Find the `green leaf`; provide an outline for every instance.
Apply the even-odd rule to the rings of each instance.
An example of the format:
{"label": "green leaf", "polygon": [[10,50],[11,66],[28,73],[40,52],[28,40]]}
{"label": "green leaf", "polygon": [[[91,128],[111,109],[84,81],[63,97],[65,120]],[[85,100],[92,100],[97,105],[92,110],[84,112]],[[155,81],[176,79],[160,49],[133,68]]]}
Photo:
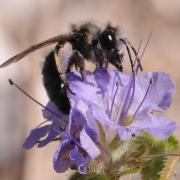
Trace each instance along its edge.
{"label": "green leaf", "polygon": [[176,140],[175,136],[170,136],[165,142],[166,147],[166,151],[170,152],[175,151],[179,149],[179,143],[177,139]]}
{"label": "green leaf", "polygon": [[121,171],[119,175],[120,177],[125,175],[132,174],[139,172],[140,168],[139,166],[135,166],[137,167],[133,167],[127,168]]}
{"label": "green leaf", "polygon": [[[168,169],[168,166],[172,168],[171,161],[168,161],[170,157],[162,155],[162,154],[173,153],[179,148],[179,144],[175,137],[172,136],[165,140],[161,140],[157,139],[146,133],[142,136],[140,136],[133,140],[131,144],[134,149],[137,149],[142,146],[143,143],[148,145],[148,151],[140,156],[138,157],[140,158],[151,157],[151,161],[144,163],[141,161],[142,170],[141,171],[141,176],[143,180],[159,180],[161,175],[164,171],[165,175],[165,169]],[[154,154],[154,158],[153,156]]]}
{"label": "green leaf", "polygon": [[169,157],[167,161],[166,160],[166,164],[161,173],[159,180],[168,180],[173,179],[171,178],[174,172],[174,169],[176,165],[179,160],[179,157],[175,157],[175,156],[173,157]]}
{"label": "green leaf", "polygon": [[116,136],[115,137],[112,141],[109,146],[110,151],[116,150],[122,143],[120,140],[119,136],[118,135]]}
{"label": "green leaf", "polygon": [[160,176],[161,172],[163,169],[165,165],[165,162],[166,158],[164,157],[161,157],[157,158],[153,160],[149,163],[144,166],[141,171],[141,176],[143,180],[158,180]]}
{"label": "green leaf", "polygon": [[106,137],[103,127],[100,123],[101,122],[97,121],[98,130],[100,138],[100,142],[101,144],[106,146]]}

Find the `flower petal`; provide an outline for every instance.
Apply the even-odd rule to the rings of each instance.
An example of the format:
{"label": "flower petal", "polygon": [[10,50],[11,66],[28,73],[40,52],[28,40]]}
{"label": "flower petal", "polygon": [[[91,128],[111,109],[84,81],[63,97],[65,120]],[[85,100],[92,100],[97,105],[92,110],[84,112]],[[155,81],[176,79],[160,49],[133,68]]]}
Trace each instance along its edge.
{"label": "flower petal", "polygon": [[70,122],[69,124],[70,128],[70,132],[72,136],[73,135],[77,132],[82,130],[83,128],[87,123],[85,119],[85,118],[82,113],[75,108],[72,108],[70,114],[71,118],[70,116]]}
{"label": "flower petal", "polygon": [[54,140],[59,134],[59,133],[55,131],[51,128],[50,127],[48,134],[48,136],[44,139],[39,142],[38,145],[39,148],[46,146],[47,144],[53,141],[54,141]]}
{"label": "flower petal", "polygon": [[61,113],[57,107],[54,103],[55,102],[49,101],[48,104],[47,104],[45,109],[42,109],[43,116],[44,118],[49,120],[52,121],[58,121],[58,120],[63,118],[66,116],[62,113]]}
{"label": "flower petal", "polygon": [[93,106],[92,108],[91,106],[91,111],[92,115],[95,119],[99,121],[103,124],[110,126],[112,128],[117,128],[117,124],[116,126],[115,122],[111,121],[108,116],[103,110],[98,107]]}
{"label": "flower petal", "polygon": [[132,138],[135,133],[139,133],[140,129],[138,127],[137,129],[133,127],[129,128],[130,127],[121,126],[121,124],[118,128],[118,132],[120,139],[124,141],[129,140]]}
{"label": "flower petal", "polygon": [[58,148],[54,155],[53,162],[53,166],[56,172],[61,173],[66,171],[73,163],[73,161],[69,158],[69,154],[70,152],[74,147],[73,143],[72,145],[72,139],[70,138],[68,138],[66,139],[59,144]]}
{"label": "flower petal", "polygon": [[[87,103],[85,104],[94,104],[99,105],[101,102],[99,98],[99,96],[97,96],[98,92],[100,92],[101,89],[97,87],[96,83],[94,79],[94,74],[93,76],[91,72],[90,74],[87,74],[87,81],[85,82],[79,79],[76,80],[74,77],[72,81],[71,79],[69,82],[69,86],[71,90],[74,93],[69,92],[67,93],[69,100],[70,98],[71,106],[74,106],[78,100],[82,100],[83,101]],[[72,75],[75,76],[76,76],[76,74]],[[90,83],[89,81],[90,78]]]}
{"label": "flower petal", "polygon": [[149,112],[145,110],[145,111],[137,115],[136,118],[132,124],[126,127],[124,126],[119,126],[119,135],[122,140],[126,140],[130,139],[135,135],[141,132],[147,132],[152,135],[160,139],[164,139],[167,138],[173,134],[173,133],[176,129],[176,123],[173,122],[162,116],[156,116],[146,112]]}
{"label": "flower petal", "polygon": [[148,107],[153,110],[158,111],[163,111],[167,109],[170,105],[173,97],[175,93],[175,86],[173,81],[169,75],[164,73],[158,72],[154,72],[156,73],[147,73],[137,78],[137,89],[135,90],[136,98],[141,99],[143,99],[143,97],[145,94],[147,90],[150,80],[152,80],[152,83],[150,87],[149,91],[145,100],[141,107],[142,109]]}
{"label": "flower petal", "polygon": [[99,149],[93,141],[89,136],[86,131],[85,128],[81,131],[80,136],[80,142],[82,147],[89,155],[89,156],[93,159],[99,156],[100,154],[101,153]]}
{"label": "flower petal", "polygon": [[167,138],[172,135],[172,134],[176,129],[177,128],[176,123],[167,119],[166,117],[162,116],[157,116],[150,114],[144,114],[142,113],[137,116],[138,119],[135,121],[133,126],[137,128],[139,127],[141,130],[149,133],[154,136],[159,137],[157,138],[163,139]]}
{"label": "flower petal", "polygon": [[108,90],[109,85],[110,81],[110,75],[107,69],[105,68],[97,68],[96,72],[95,73],[95,78],[97,85],[102,91],[103,94],[107,92]]}
{"label": "flower petal", "polygon": [[37,141],[41,139],[40,138],[44,137],[48,132],[49,130],[49,125],[47,125],[42,127],[34,129],[30,132],[30,134],[26,139],[23,145],[24,148],[29,149],[33,147],[35,144],[36,146]]}
{"label": "flower petal", "polygon": [[70,154],[71,161],[72,160],[73,160],[77,167],[79,173],[82,174],[86,174],[87,172],[87,165],[91,159],[89,156],[84,157],[83,154],[81,154],[78,150],[78,148],[76,148],[72,150]]}
{"label": "flower petal", "polygon": [[88,135],[93,141],[93,142],[98,143],[99,139],[97,134],[95,130],[87,126],[85,126],[84,129]]}

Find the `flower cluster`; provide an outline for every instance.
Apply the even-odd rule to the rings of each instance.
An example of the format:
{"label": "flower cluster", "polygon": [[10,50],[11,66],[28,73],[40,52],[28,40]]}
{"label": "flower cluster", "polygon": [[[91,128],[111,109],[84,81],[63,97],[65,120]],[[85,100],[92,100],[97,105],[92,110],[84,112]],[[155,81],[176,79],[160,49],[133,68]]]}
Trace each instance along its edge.
{"label": "flower cluster", "polygon": [[94,162],[101,162],[106,170],[112,161],[110,146],[115,139],[121,143],[129,141],[145,132],[159,139],[166,139],[172,135],[176,128],[176,124],[162,115],[161,113],[168,109],[175,93],[175,86],[172,79],[168,74],[160,72],[150,72],[139,75],[137,74],[138,66],[138,60],[137,62],[135,71],[130,74],[123,73],[116,70],[112,70],[107,68],[97,68],[95,72],[86,72],[86,81],[83,80],[79,72],[73,72],[69,74],[68,79],[70,91],[66,90],[71,104],[70,114],[68,116],[59,111],[55,104],[51,100],[43,111],[43,116],[49,123],[45,125],[43,123],[33,130],[32,130],[29,136],[24,143],[24,147],[30,150],[36,143],[38,147],[43,147],[51,142],[58,141],[59,144],[53,160],[54,168],[59,173],[63,172],[70,168],[75,169],[82,174],[86,174],[90,165]]}

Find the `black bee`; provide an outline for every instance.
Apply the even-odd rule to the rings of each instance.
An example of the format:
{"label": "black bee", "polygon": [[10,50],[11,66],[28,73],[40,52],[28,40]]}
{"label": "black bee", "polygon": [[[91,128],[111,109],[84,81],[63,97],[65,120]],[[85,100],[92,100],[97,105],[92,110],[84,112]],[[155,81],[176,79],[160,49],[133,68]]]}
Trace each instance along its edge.
{"label": "black bee", "polygon": [[[77,71],[80,71],[83,80],[86,80],[85,67],[85,60],[93,62],[100,67],[106,67],[110,63],[116,67],[119,71],[123,71],[122,60],[123,62],[123,54],[119,54],[119,41],[121,41],[126,45],[131,62],[132,70],[133,68],[133,63],[131,58],[128,44],[131,44],[123,39],[118,39],[117,34],[117,29],[109,25],[103,30],[95,25],[90,23],[86,23],[78,27],[73,24],[71,33],[64,35],[60,35],[47,40],[40,43],[32,46],[24,51],[16,55],[0,65],[0,69],[18,61],[38,49],[57,43],[53,51],[50,52],[46,57],[42,71],[43,78],[43,82],[46,90],[49,97],[57,106],[64,114],[69,114],[71,108],[69,100],[67,96],[67,89],[72,93],[68,86],[67,77],[71,70],[73,65]],[[62,65],[62,59],[59,54],[68,42],[70,44],[71,52],[69,57],[65,61],[66,66],[64,68]],[[135,54],[136,53],[135,49],[131,46]]]}
{"label": "black bee", "polygon": [[116,67],[119,71],[123,71],[123,69],[122,62],[123,58],[122,54],[119,54],[118,44],[117,33],[117,28],[111,27],[113,26],[108,25],[98,36],[97,38],[93,40],[92,44],[94,48],[93,47],[94,54],[96,58],[96,61],[100,63],[98,64],[101,66],[105,65],[107,66],[109,62],[110,63]]}

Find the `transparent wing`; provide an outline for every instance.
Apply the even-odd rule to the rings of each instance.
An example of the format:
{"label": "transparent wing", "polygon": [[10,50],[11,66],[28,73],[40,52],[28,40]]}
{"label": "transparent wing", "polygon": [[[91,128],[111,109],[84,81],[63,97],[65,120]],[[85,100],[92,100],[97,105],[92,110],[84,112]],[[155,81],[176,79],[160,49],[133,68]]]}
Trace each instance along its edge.
{"label": "transparent wing", "polygon": [[58,42],[62,42],[63,43],[67,41],[71,38],[71,35],[59,35],[57,36],[56,36],[47,40],[44,41],[35,45],[33,45],[27,49],[16,55],[12,57],[0,65],[0,68],[3,68],[13,63],[15,63],[31,53],[39,49],[53,44]]}

